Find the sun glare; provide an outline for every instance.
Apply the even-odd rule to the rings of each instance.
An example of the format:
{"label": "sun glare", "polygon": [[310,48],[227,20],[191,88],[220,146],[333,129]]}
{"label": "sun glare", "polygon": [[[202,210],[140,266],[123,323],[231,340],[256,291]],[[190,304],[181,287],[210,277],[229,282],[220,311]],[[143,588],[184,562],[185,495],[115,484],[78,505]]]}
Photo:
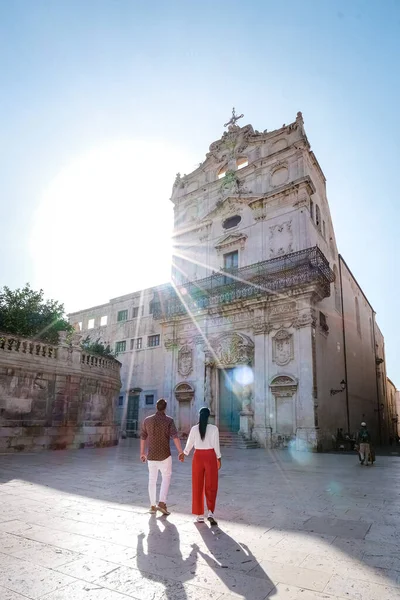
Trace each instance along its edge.
{"label": "sun glare", "polygon": [[126,141],[113,142],[101,147],[92,149],[72,161],[52,180],[38,202],[31,237],[31,252],[34,264],[34,285],[45,290],[46,295],[64,302],[67,310],[71,311],[106,302],[113,297],[162,283],[170,277],[171,245],[171,230],[173,223],[172,205],[169,200],[176,171],[193,171],[195,162],[183,151],[160,142]]}

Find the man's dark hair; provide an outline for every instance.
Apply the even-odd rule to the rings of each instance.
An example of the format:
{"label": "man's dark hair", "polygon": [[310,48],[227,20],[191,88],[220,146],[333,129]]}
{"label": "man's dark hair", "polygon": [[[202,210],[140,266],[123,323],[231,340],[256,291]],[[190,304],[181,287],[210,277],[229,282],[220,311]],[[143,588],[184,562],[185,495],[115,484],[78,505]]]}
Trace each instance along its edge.
{"label": "man's dark hair", "polygon": [[157,402],[156,406],[158,411],[163,411],[166,409],[167,403],[164,398],[160,398]]}

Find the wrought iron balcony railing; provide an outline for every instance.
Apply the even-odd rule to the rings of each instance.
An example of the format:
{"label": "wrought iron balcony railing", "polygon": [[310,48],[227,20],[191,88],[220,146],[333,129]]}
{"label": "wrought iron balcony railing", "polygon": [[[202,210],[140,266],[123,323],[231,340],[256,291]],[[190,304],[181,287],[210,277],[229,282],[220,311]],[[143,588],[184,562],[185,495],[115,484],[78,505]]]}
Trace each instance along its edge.
{"label": "wrought iron balcony railing", "polygon": [[261,262],[237,269],[228,269],[216,272],[204,279],[184,284],[175,288],[171,284],[157,289],[152,305],[153,316],[157,319],[171,318],[186,314],[188,312],[194,313],[209,308],[237,301],[276,294],[287,289],[314,283],[322,290],[323,297],[330,296],[330,285],[334,280],[334,275],[325,256],[317,246],[266,261]]}

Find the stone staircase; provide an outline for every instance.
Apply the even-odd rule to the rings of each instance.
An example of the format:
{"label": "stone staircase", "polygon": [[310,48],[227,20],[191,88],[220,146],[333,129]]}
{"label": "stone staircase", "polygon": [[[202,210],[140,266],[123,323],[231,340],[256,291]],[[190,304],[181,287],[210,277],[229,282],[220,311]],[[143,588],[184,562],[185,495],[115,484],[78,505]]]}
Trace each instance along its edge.
{"label": "stone staircase", "polygon": [[260,447],[257,442],[253,440],[248,440],[244,438],[244,436],[239,433],[227,432],[220,431],[220,446],[226,448],[249,449],[255,449]]}

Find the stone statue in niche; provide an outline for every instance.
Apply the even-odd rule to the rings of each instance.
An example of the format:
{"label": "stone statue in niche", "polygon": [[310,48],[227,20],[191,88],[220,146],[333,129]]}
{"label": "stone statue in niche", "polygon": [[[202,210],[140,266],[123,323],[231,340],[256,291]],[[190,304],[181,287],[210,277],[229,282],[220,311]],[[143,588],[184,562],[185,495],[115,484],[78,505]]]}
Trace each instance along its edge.
{"label": "stone statue in niche", "polygon": [[187,345],[183,345],[179,351],[178,356],[178,371],[181,375],[185,377],[189,375],[193,368],[193,350]]}
{"label": "stone statue in niche", "polygon": [[293,336],[288,332],[284,330],[280,330],[274,337],[273,342],[273,359],[275,363],[281,366],[287,365],[294,357]]}

